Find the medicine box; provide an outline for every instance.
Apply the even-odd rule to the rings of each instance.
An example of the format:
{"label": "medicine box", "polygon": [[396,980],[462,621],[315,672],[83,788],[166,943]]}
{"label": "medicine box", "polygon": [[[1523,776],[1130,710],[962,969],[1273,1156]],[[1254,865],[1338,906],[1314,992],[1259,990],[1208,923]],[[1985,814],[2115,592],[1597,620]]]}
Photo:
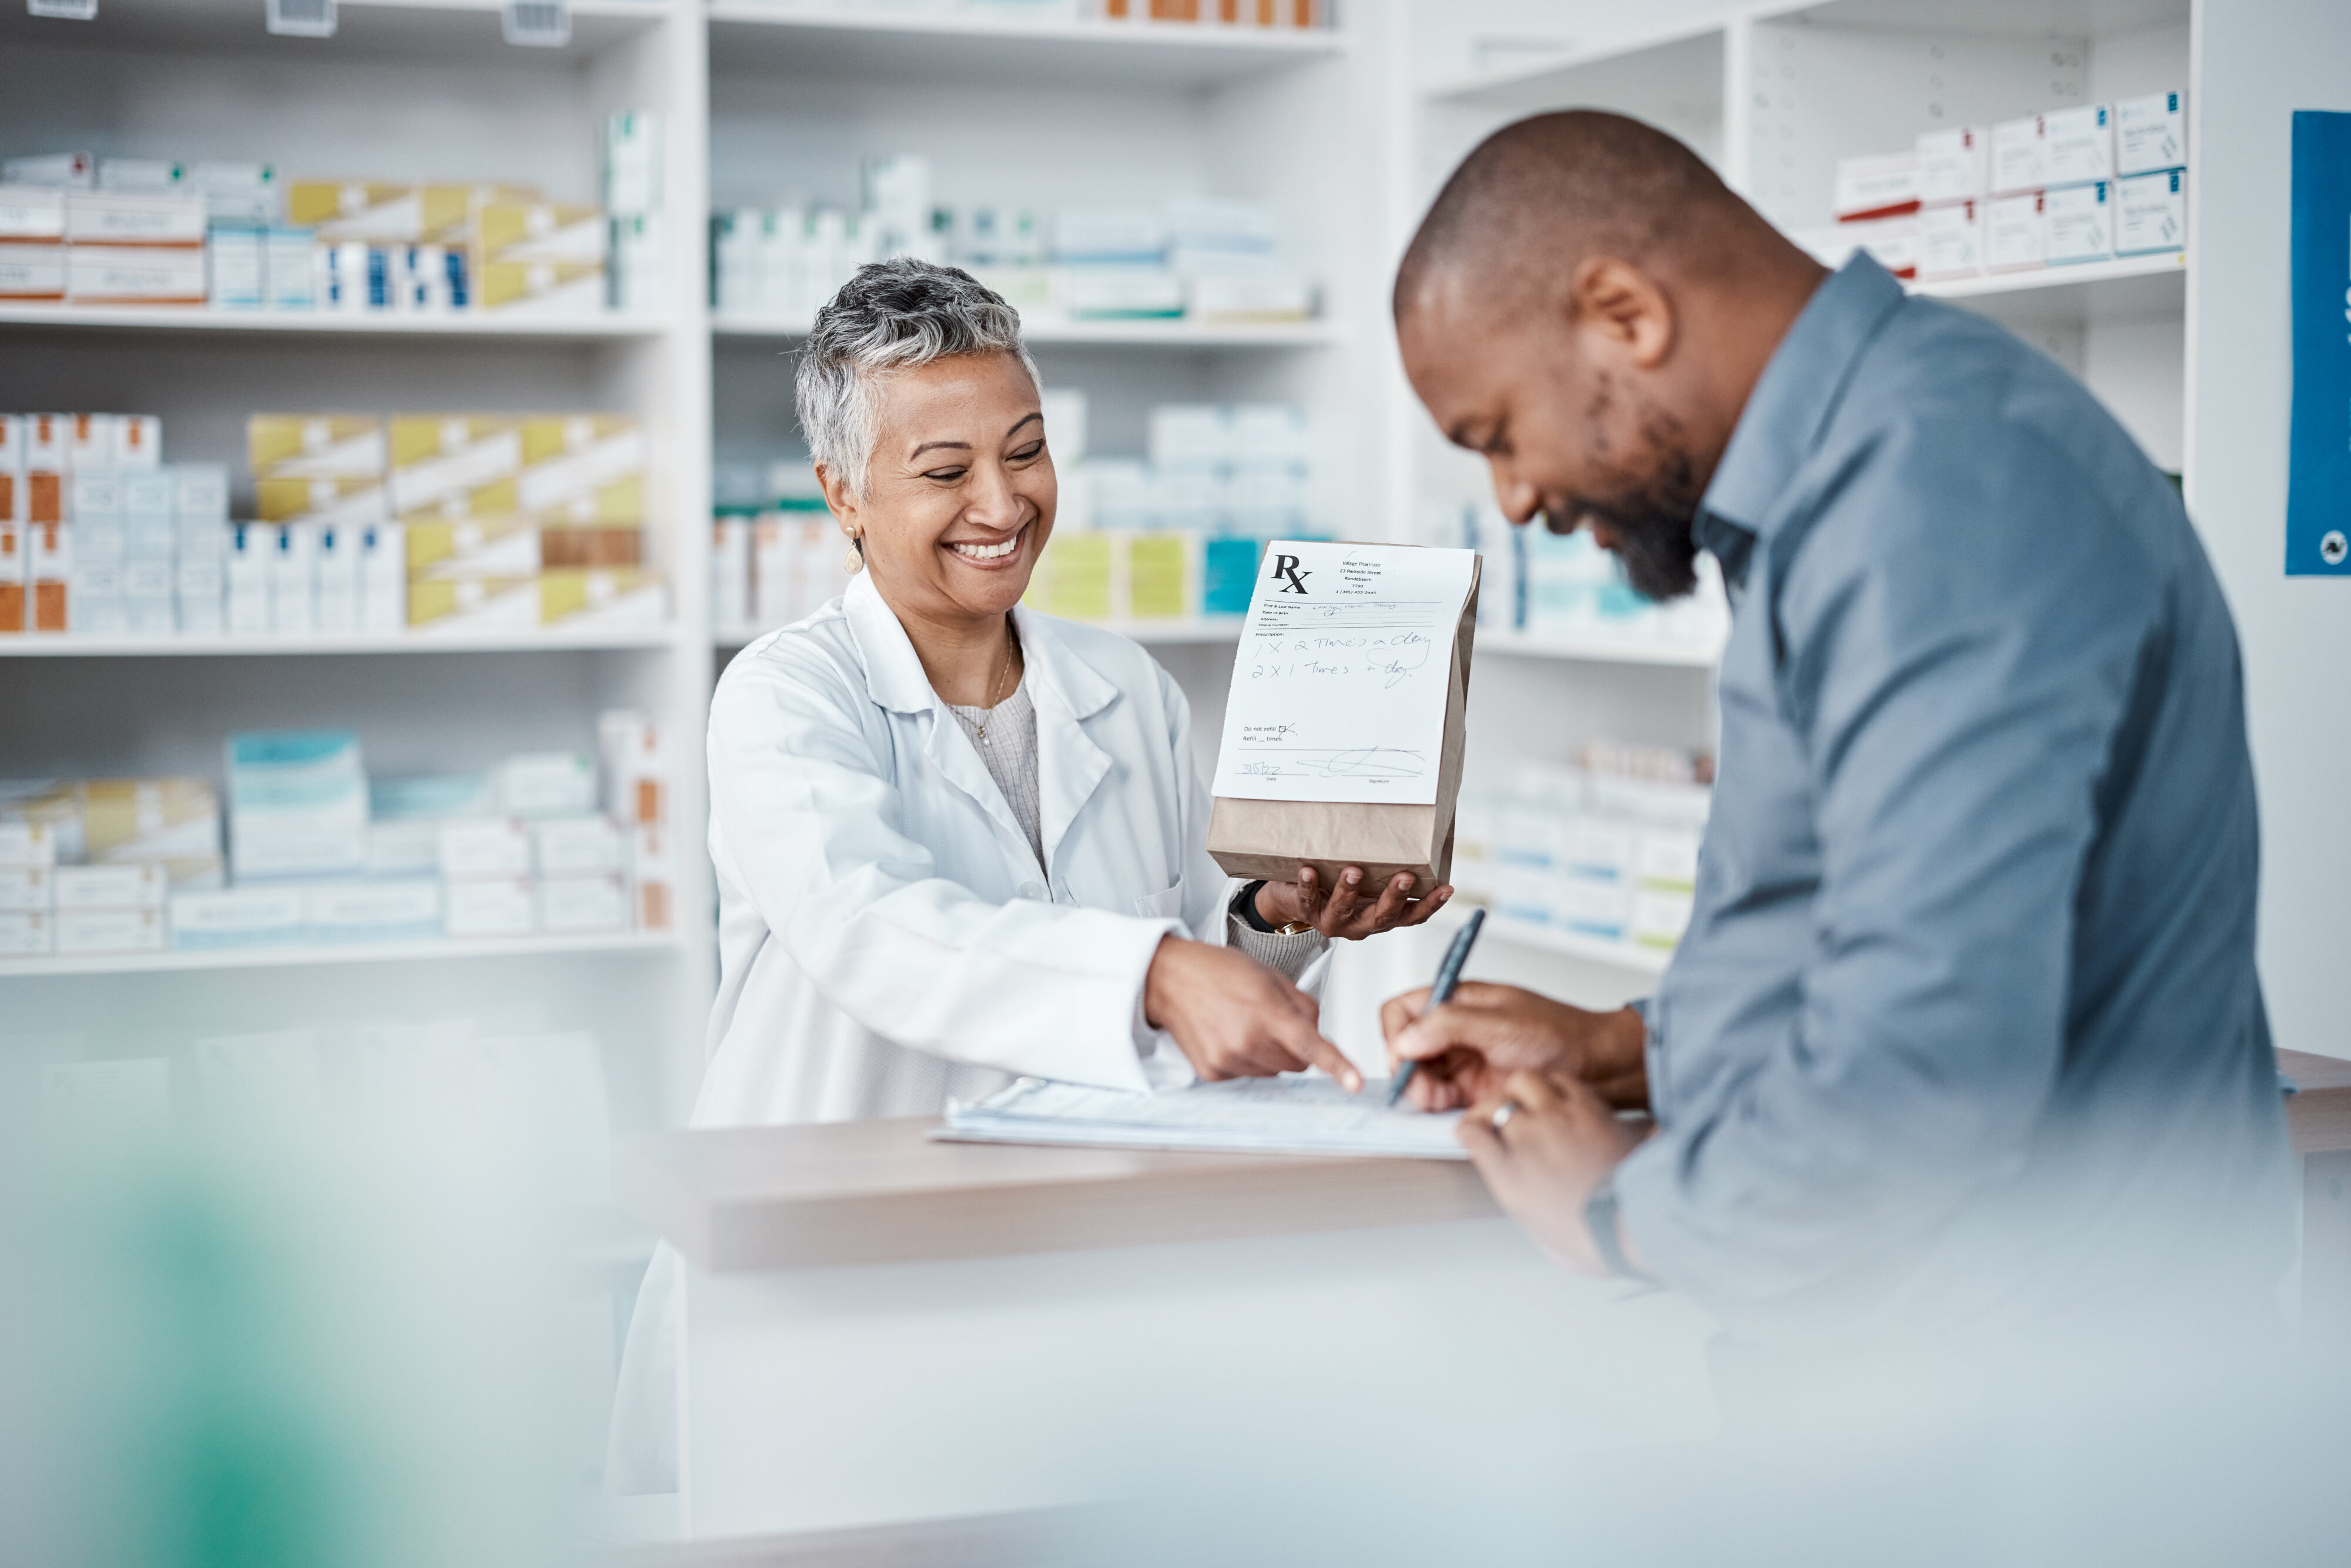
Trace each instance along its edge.
{"label": "medicine box", "polygon": [[2188,147],[2182,94],[2175,90],[2121,99],[2115,104],[2116,156],[2115,172],[2118,178],[2185,167]]}
{"label": "medicine box", "polygon": [[437,831],[437,869],[444,880],[527,877],[531,869],[531,835],[524,823],[507,816],[457,819],[442,822]]}
{"label": "medicine box", "polygon": [[54,951],[60,955],[160,951],[165,945],[164,915],[162,908],[147,907],[57,910],[53,915]]}
{"label": "medicine box", "polygon": [[1921,204],[1922,184],[1919,158],[1916,150],[1839,160],[1836,166],[1833,199],[1834,214],[1841,223],[1897,216],[1917,212]]}
{"label": "medicine box", "polygon": [[68,283],[66,248],[62,246],[0,245],[0,299],[25,301],[61,301],[66,298]]}
{"label": "medicine box", "polygon": [[0,185],[0,245],[45,246],[63,245],[65,238],[65,206],[62,188],[12,183]]}
{"label": "medicine box", "polygon": [[1986,206],[1984,250],[1987,271],[1999,272],[2032,269],[2046,265],[2047,227],[2043,196],[2039,192],[2021,195],[1993,198]]}
{"label": "medicine box", "polygon": [[2100,104],[2047,112],[2041,116],[2044,183],[2051,188],[2112,179],[2114,168],[2114,137],[2110,107]]}
{"label": "medicine box", "polygon": [[560,521],[577,526],[638,524],[643,519],[643,476],[648,456],[642,429],[635,418],[584,413],[531,418],[522,422],[522,465],[517,478],[516,499],[522,509],[547,521]]}
{"label": "medicine box", "polygon": [[622,872],[627,869],[626,840],[619,824],[601,814],[544,819],[531,824],[533,867],[541,877]]}
{"label": "medicine box", "polygon": [[383,422],[371,415],[256,414],[247,419],[248,464],[256,480],[273,477],[349,478],[381,482],[387,467],[387,446]]}
{"label": "medicine box", "polygon": [[265,246],[263,232],[256,229],[215,228],[209,233],[206,246],[209,301],[214,309],[247,310],[263,308],[266,301]]}
{"label": "medicine box", "polygon": [[169,887],[163,865],[154,862],[133,862],[110,864],[56,867],[54,877],[54,904],[60,910],[162,907]]}
{"label": "medicine box", "polygon": [[540,530],[527,518],[509,514],[482,517],[466,517],[455,520],[433,520],[431,514],[418,514],[404,524],[408,574],[412,580],[452,580],[465,579],[515,579],[537,576],[542,566]]}
{"label": "medicine box", "polygon": [[1985,193],[1988,176],[1989,138],[1983,128],[1960,126],[1919,134],[1916,145],[1921,205],[1928,207],[1980,198]]}
{"label": "medicine box", "polygon": [[616,873],[547,876],[538,883],[538,929],[549,934],[583,934],[628,930],[631,923],[631,903],[628,881]]}
{"label": "medicine box", "polygon": [[77,243],[67,247],[66,298],[72,302],[86,304],[203,304],[206,300],[208,281],[204,252],[201,246],[189,249]]}
{"label": "medicine box", "polygon": [[2179,250],[2184,246],[2186,212],[2185,171],[2178,169],[2133,176],[2116,181],[2115,250],[2119,256]]}
{"label": "medicine box", "polygon": [[2036,191],[2046,183],[2041,116],[2028,116],[1997,123],[1992,130],[1991,159],[1991,166],[1990,194],[1996,198]]}
{"label": "medicine box", "polygon": [[528,936],[538,929],[538,910],[536,890],[528,876],[451,882],[444,886],[444,931],[450,937],[475,938]]}
{"label": "medicine box", "polygon": [[467,249],[476,270],[493,263],[554,263],[603,265],[608,256],[609,226],[601,209],[589,206],[533,202],[477,204],[469,214]]}
{"label": "medicine box", "polygon": [[571,317],[599,313],[604,308],[607,291],[605,269],[601,263],[499,261],[482,264],[473,280],[475,308],[516,315]]}
{"label": "medicine box", "polygon": [[274,476],[256,479],[255,491],[256,509],[261,521],[276,524],[323,525],[359,528],[387,520],[387,493],[381,482],[374,477]]}
{"label": "medicine box", "polygon": [[342,729],[256,733],[232,736],[227,744],[231,857],[236,879],[355,874],[365,862],[368,797],[357,736]]}
{"label": "medicine box", "polygon": [[0,865],[0,909],[8,911],[47,910],[54,906],[56,868],[48,865]]}
{"label": "medicine box", "polygon": [[2114,254],[2113,208],[2110,199],[2110,183],[2103,180],[2086,184],[2052,189],[2045,193],[2046,259],[2053,266],[2109,259]]}
{"label": "medicine box", "polygon": [[443,884],[428,877],[356,882],[305,889],[307,924],[309,939],[323,945],[432,939],[444,934]]}
{"label": "medicine box", "polygon": [[168,905],[172,946],[183,950],[209,950],[286,945],[305,940],[306,891],[298,887],[237,887],[226,890],[172,894]]}
{"label": "medicine box", "polygon": [[511,513],[518,507],[512,483],[522,471],[522,420],[512,416],[450,414],[396,415],[389,423],[389,478],[392,513],[403,517],[435,509],[454,509],[458,516]]}
{"label": "medicine box", "polygon": [[48,954],[54,950],[54,915],[47,910],[20,910],[0,909],[0,956],[26,956]]}
{"label": "medicine box", "polygon": [[668,601],[665,582],[658,574],[633,569],[563,570],[544,570],[538,580],[538,625],[582,630],[589,628],[648,627],[664,623],[668,619]]}
{"label": "medicine box", "polygon": [[107,190],[66,191],[63,203],[64,237],[75,249],[86,246],[176,248],[200,254],[206,233],[206,205],[200,194]]}
{"label": "medicine box", "polygon": [[594,758],[577,752],[518,753],[503,760],[491,770],[488,785],[496,810],[516,817],[531,819],[578,816],[595,810],[599,781]]}

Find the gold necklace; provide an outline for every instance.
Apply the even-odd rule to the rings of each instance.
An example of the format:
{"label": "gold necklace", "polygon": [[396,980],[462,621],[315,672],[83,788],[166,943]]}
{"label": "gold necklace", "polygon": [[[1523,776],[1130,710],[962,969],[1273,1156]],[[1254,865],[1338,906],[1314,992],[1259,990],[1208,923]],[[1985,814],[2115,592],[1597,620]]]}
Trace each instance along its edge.
{"label": "gold necklace", "polygon": [[989,716],[977,721],[966,720],[972,724],[974,737],[981,747],[988,747],[987,729],[996,708],[1004,700],[1003,684],[1009,674],[1018,643],[1008,615],[1007,622],[1007,645],[1003,660],[992,686],[990,700],[982,710]]}

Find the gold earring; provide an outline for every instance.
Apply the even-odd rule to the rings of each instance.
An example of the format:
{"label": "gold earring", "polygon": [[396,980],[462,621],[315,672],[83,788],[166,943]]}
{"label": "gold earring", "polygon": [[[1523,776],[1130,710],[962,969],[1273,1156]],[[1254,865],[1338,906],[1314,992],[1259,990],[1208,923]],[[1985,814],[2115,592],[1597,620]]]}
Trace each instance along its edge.
{"label": "gold earring", "polygon": [[862,570],[864,563],[859,535],[850,534],[850,548],[845,551],[842,562],[843,570],[853,577]]}

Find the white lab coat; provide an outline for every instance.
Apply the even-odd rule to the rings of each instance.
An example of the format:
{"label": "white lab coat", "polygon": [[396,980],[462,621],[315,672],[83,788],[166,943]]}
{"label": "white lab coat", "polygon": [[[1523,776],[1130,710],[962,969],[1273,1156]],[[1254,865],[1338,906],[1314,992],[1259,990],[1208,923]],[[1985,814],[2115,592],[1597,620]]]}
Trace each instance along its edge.
{"label": "white lab coat", "polygon": [[[701,1127],[938,1114],[948,1096],[974,1097],[1024,1073],[1134,1091],[1190,1082],[1191,1067],[1173,1040],[1143,1020],[1141,986],[1156,946],[1169,932],[1221,944],[1231,884],[1204,850],[1209,802],[1193,758],[1187,704],[1170,676],[1135,643],[1110,632],[1019,609],[1015,614],[1038,723],[1043,866],[967,735],[934,691],[902,626],[867,578],[857,577],[839,601],[745,648],[729,664],[715,695],[709,741],[712,852],[719,892],[721,981],[710,1022],[710,1057],[692,1122]],[[664,1247],[646,1275],[623,1360],[607,1484],[623,1492],[674,1488],[674,1381],[678,1260]],[[1301,979],[1318,988],[1325,956]]]}

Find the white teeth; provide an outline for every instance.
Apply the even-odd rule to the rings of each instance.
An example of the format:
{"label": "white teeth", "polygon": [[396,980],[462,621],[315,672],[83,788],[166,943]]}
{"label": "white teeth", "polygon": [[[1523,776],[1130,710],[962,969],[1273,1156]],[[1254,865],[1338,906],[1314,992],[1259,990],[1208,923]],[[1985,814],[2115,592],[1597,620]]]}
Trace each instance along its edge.
{"label": "white teeth", "polygon": [[1019,536],[1016,534],[1013,538],[995,546],[985,546],[953,543],[950,548],[967,559],[1000,559],[1010,554],[1018,548]]}

